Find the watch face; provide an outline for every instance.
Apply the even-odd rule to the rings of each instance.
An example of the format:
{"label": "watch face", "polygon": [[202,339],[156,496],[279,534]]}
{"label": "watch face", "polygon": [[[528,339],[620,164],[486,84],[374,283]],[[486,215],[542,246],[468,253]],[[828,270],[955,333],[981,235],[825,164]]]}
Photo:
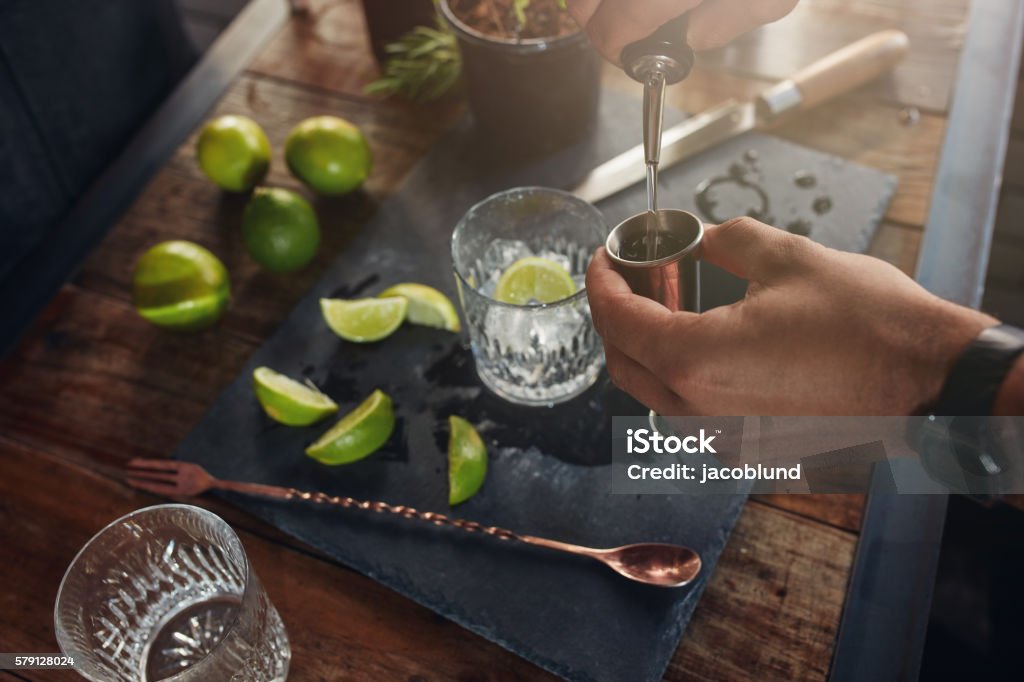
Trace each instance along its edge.
{"label": "watch face", "polygon": [[949,488],[950,492],[977,495],[1003,494],[1024,491],[1024,482],[1013,466],[1012,453],[1020,452],[1022,444],[1019,419],[998,417],[941,417],[931,416],[921,420],[916,438],[917,448],[923,465],[929,476]]}

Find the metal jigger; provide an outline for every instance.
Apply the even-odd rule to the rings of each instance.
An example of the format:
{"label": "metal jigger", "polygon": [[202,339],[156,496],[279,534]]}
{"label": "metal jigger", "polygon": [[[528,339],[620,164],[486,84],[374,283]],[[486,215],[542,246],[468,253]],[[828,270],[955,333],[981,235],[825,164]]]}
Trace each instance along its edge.
{"label": "metal jigger", "polygon": [[[704,230],[702,222],[695,214],[675,209],[663,209],[656,212],[658,242],[663,245],[654,260],[644,258],[641,245],[648,233],[648,213],[637,214],[620,223],[610,234],[606,242],[606,248],[617,272],[621,274],[635,294],[649,298],[663,305],[673,312],[681,311],[700,312],[699,261]],[[672,244],[672,249],[664,249],[665,244]]]}
{"label": "metal jigger", "polygon": [[[606,249],[615,269],[626,281],[633,292],[662,304],[672,312],[683,311],[700,312],[700,264],[701,246],[704,233],[702,221],[695,214],[675,209],[662,209],[654,213],[646,212],[634,215],[621,223],[612,231],[606,241]],[[650,238],[651,215],[655,215],[657,234],[656,241],[660,246],[653,259],[641,250],[647,247],[644,240]],[[673,434],[654,410],[650,410],[648,417],[652,430],[667,435]]]}

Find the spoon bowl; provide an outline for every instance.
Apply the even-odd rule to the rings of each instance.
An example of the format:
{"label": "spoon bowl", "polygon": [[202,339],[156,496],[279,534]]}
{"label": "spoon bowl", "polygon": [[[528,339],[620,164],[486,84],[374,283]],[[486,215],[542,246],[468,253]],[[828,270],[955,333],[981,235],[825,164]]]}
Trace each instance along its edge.
{"label": "spoon bowl", "polygon": [[640,543],[599,551],[593,557],[602,561],[616,572],[635,581],[657,586],[675,588],[687,585],[699,575],[702,564],[700,557],[694,550],[681,546],[659,543]]}

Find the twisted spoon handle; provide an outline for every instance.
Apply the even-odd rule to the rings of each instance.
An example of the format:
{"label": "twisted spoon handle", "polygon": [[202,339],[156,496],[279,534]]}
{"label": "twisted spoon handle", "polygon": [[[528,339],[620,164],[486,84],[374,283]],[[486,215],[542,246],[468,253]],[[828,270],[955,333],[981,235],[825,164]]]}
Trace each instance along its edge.
{"label": "twisted spoon handle", "polygon": [[289,488],[289,499],[299,499],[317,504],[338,506],[344,508],[356,508],[377,513],[394,515],[409,519],[418,519],[439,526],[453,527],[467,532],[484,534],[503,540],[523,541],[522,537],[509,530],[494,526],[486,526],[477,522],[461,519],[454,519],[440,513],[420,511],[407,505],[393,505],[380,501],[368,501],[340,496],[331,496],[321,492],[306,492]]}
{"label": "twisted spoon handle", "polygon": [[300,500],[317,504],[357,509],[424,521],[437,526],[449,527],[472,533],[478,533],[506,541],[515,541],[602,560],[603,551],[539,537],[518,534],[510,530],[494,526],[486,526],[478,522],[454,518],[435,512],[424,512],[405,505],[392,505],[382,501],[368,501],[342,496],[332,496],[322,492],[310,492],[270,485],[219,480],[210,478],[209,486],[231,491],[289,501]]}

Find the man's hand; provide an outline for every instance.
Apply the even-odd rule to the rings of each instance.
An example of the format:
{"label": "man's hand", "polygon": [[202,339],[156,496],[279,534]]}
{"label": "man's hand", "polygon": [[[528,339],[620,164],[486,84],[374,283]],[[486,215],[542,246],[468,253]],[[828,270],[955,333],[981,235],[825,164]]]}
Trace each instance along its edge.
{"label": "man's hand", "polygon": [[933,403],[956,359],[983,329],[998,323],[988,315],[947,302],[926,291],[896,268],[872,257],[839,252],[744,217],[706,230],[702,258],[749,281],[745,300],[701,314],[669,311],[661,305],[632,293],[603,248],[596,252],[585,282],[596,328],[604,341],[609,375],[618,386],[662,415],[903,415],[917,413]]}
{"label": "man's hand", "polygon": [[626,45],[649,36],[664,24],[690,10],[688,41],[695,50],[705,50],[723,46],[738,36],[756,27],[782,18],[796,6],[798,0],[567,0],[567,9],[580,26],[584,27],[596,46],[607,59],[617,64],[622,50]]}

